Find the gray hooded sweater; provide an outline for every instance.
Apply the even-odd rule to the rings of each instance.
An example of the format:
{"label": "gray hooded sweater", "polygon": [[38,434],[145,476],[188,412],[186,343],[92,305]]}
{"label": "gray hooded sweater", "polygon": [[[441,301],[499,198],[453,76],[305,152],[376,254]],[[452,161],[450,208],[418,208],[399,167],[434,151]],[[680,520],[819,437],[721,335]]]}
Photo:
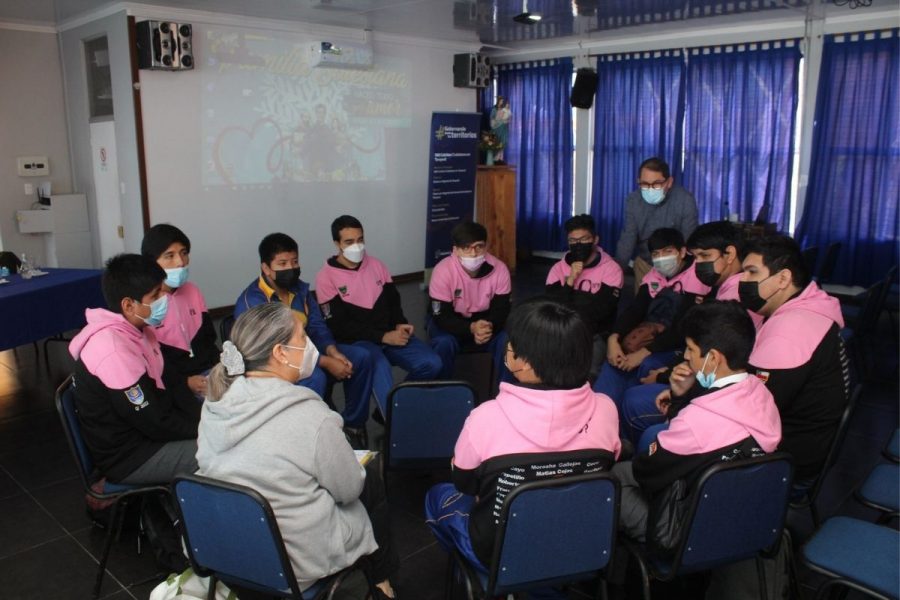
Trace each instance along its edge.
{"label": "gray hooded sweater", "polygon": [[354,563],[360,557],[377,549],[369,518],[359,498],[364,484],[364,473],[342,431],[342,419],[312,391],[275,377],[257,378],[238,377],[219,401],[205,401],[199,426],[197,459],[201,475],[255,488],[271,504],[301,589],[306,589],[319,579]]}

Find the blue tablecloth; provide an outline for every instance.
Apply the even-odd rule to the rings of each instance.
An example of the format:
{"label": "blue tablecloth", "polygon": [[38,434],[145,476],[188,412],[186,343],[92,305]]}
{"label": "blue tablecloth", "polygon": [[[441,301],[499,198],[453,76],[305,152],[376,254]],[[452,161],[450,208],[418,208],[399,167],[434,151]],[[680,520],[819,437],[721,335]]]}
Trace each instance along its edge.
{"label": "blue tablecloth", "polygon": [[81,327],[85,325],[85,308],[106,307],[102,293],[101,284],[102,271],[86,269],[44,269],[48,274],[27,280],[22,279],[19,275],[7,276],[8,283],[0,285],[0,350],[12,348]]}

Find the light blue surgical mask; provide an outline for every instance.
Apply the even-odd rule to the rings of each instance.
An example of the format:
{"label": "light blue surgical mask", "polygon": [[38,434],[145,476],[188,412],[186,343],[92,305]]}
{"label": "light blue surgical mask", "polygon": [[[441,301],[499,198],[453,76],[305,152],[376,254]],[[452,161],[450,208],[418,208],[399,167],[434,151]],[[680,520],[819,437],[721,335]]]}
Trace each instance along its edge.
{"label": "light blue surgical mask", "polygon": [[696,379],[700,386],[706,389],[710,389],[716,380],[715,371],[708,373],[703,373],[709,359],[710,353],[708,352],[701,368],[697,373]]}
{"label": "light blue surgical mask", "polygon": [[164,282],[169,288],[180,288],[188,279],[189,271],[189,267],[180,267],[176,268],[166,269],[165,270],[167,276]]}
{"label": "light blue surgical mask", "polygon": [[654,189],[641,189],[641,193],[643,200],[647,203],[651,205],[657,205],[661,203],[665,198],[666,192],[662,189]]}
{"label": "light blue surgical mask", "polygon": [[148,306],[151,310],[150,316],[142,318],[146,324],[155,327],[161,325],[167,314],[168,302],[168,294],[164,294],[149,304],[140,303],[144,306]]}

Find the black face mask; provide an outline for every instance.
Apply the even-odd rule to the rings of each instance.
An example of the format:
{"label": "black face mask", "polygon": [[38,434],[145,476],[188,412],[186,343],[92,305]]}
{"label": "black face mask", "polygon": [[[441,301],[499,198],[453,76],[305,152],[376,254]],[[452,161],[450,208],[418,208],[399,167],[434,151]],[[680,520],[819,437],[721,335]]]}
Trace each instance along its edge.
{"label": "black face mask", "polygon": [[715,261],[710,261],[706,262],[699,262],[695,263],[695,273],[700,282],[707,286],[711,287],[717,284],[720,274],[715,271],[714,265]]}
{"label": "black face mask", "polygon": [[581,262],[585,261],[589,258],[594,246],[590,241],[586,243],[579,243],[569,244],[569,255],[572,262]]}
{"label": "black face mask", "polygon": [[274,283],[278,287],[284,290],[291,290],[298,284],[300,276],[301,270],[299,267],[293,268],[275,271]]}
{"label": "black face mask", "polygon": [[738,287],[738,291],[740,303],[745,309],[758,313],[763,308],[768,299],[763,299],[759,293],[759,282],[753,281],[740,281]]}

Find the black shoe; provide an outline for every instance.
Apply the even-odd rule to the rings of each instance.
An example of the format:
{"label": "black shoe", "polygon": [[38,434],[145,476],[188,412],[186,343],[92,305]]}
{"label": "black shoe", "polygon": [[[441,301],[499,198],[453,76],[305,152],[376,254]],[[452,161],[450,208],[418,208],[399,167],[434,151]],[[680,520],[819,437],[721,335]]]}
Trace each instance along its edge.
{"label": "black shoe", "polygon": [[354,450],[368,450],[368,437],[366,429],[364,427],[360,428],[345,426],[343,429],[345,435],[349,443]]}

